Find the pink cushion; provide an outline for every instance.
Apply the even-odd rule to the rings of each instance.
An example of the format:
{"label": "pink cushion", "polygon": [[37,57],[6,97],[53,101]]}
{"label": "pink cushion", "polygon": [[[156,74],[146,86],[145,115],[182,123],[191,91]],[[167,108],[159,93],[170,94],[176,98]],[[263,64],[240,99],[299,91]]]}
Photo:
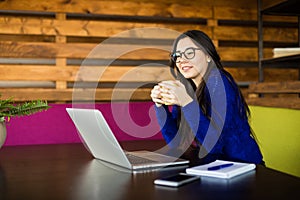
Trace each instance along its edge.
{"label": "pink cushion", "polygon": [[[46,144],[73,143],[80,143],[81,141],[74,125],[67,113],[65,108],[69,107],[90,108],[88,104],[83,104],[74,106],[71,104],[50,104],[51,108],[45,111],[28,116],[16,117],[12,118],[6,125],[7,131],[7,137],[4,145],[8,146],[17,145]],[[154,139],[162,139],[159,126],[156,120],[152,102],[132,102],[128,103],[99,103],[91,106],[101,110],[110,127],[118,140],[122,141],[129,140]]]}

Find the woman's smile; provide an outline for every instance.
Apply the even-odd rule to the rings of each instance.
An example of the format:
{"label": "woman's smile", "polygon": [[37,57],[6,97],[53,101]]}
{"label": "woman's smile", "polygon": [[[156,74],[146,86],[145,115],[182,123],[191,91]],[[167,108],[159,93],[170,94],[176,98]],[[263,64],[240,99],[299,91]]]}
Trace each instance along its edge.
{"label": "woman's smile", "polygon": [[183,65],[182,64],[181,69],[183,72],[187,72],[194,67],[192,66],[187,65]]}

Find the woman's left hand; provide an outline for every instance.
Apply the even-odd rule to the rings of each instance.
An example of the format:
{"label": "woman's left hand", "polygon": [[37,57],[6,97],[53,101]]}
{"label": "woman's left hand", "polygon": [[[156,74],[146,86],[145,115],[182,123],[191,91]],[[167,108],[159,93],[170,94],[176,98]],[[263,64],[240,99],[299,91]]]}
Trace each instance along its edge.
{"label": "woman's left hand", "polygon": [[178,105],[183,107],[184,106],[188,104],[193,100],[189,95],[187,92],[185,87],[180,81],[176,80],[175,81],[171,80],[172,81],[163,81],[158,84],[161,88],[161,91],[162,101],[164,101],[166,105]]}

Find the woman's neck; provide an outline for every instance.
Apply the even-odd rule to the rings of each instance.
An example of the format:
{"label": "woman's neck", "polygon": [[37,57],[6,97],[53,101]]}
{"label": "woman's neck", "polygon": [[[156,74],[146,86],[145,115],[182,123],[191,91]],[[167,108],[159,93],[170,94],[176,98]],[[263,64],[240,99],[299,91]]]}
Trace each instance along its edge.
{"label": "woman's neck", "polygon": [[203,77],[201,76],[199,76],[193,79],[192,80],[196,86],[197,88],[199,86],[203,79]]}

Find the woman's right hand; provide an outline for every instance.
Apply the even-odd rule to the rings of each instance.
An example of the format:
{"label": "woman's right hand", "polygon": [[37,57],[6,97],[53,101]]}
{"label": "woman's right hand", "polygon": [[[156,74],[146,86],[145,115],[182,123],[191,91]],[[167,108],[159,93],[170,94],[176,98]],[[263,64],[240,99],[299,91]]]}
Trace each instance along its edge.
{"label": "woman's right hand", "polygon": [[189,95],[187,92],[185,87],[180,81],[176,80],[173,80],[169,81],[163,81],[158,84],[160,86],[161,90],[161,99],[165,105],[177,105],[182,107],[188,104],[193,100]]}
{"label": "woman's right hand", "polygon": [[163,104],[165,103],[161,100],[161,87],[159,85],[155,85],[151,91],[150,97],[151,95],[152,101],[157,105],[155,106],[159,107]]}

